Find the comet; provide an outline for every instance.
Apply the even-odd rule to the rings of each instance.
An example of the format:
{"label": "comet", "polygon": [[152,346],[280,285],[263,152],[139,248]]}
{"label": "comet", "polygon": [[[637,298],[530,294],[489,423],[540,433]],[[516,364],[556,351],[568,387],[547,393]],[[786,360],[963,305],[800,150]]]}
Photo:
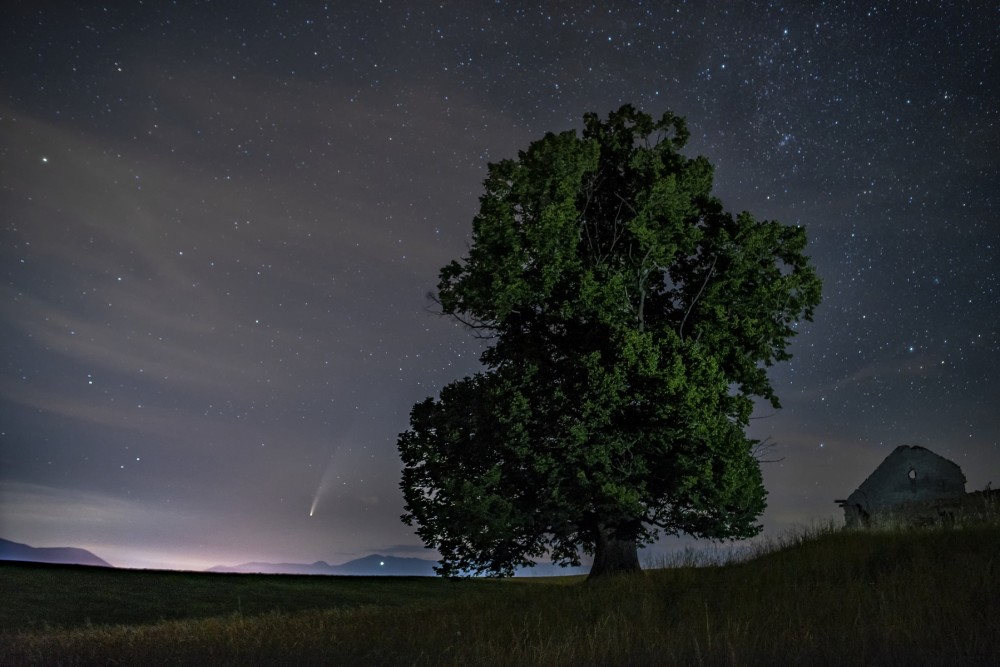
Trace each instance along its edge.
{"label": "comet", "polygon": [[330,485],[334,477],[334,472],[335,468],[334,463],[334,455],[331,455],[326,468],[321,478],[313,497],[312,503],[309,512],[309,516],[313,517],[318,507],[320,500]]}

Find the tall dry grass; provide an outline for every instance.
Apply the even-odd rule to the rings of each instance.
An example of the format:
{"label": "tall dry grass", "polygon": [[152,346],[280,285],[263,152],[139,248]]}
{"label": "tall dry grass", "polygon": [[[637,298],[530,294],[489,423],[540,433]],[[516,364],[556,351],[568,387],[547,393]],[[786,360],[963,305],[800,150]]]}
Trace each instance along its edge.
{"label": "tall dry grass", "polygon": [[0,663],[24,665],[74,664],[199,665],[739,665],[995,665],[1000,654],[1000,561],[1000,528],[993,524],[958,529],[855,531],[815,529],[763,544],[750,560],[713,567],[678,567],[572,585],[508,583],[497,586],[462,586],[449,597],[397,605],[254,615],[231,614],[207,619],[13,633],[0,638]]}

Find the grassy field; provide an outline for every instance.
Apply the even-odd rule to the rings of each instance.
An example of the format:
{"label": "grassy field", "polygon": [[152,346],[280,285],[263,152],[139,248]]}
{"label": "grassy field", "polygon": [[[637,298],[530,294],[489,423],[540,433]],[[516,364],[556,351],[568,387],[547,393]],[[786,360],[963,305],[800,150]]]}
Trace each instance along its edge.
{"label": "grassy field", "polygon": [[670,567],[593,583],[577,578],[511,581],[453,581],[425,578],[344,578],[141,572],[12,565],[0,566],[0,588],[4,593],[0,630],[0,665],[256,665],[958,665],[1000,665],[1000,526],[860,532],[829,529],[791,537],[762,549],[753,560],[719,567]]}

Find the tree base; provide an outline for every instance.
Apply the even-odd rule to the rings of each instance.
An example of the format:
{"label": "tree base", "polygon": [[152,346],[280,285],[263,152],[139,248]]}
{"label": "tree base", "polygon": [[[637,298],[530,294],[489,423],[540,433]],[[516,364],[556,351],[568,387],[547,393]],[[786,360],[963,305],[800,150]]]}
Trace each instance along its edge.
{"label": "tree base", "polygon": [[595,546],[595,559],[587,580],[610,575],[637,572],[641,571],[637,553],[637,542],[633,539],[621,540],[602,529],[597,532],[597,538]]}

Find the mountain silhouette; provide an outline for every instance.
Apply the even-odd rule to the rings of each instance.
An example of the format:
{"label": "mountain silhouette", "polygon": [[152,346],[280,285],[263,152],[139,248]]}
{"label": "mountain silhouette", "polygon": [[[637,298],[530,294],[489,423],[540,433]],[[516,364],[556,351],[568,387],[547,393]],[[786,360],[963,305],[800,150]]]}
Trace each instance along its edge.
{"label": "mountain silhouette", "polygon": [[321,575],[362,576],[434,576],[433,568],[438,562],[430,560],[417,558],[403,558],[376,554],[357,559],[338,565],[332,565],[322,560],[309,564],[252,562],[231,566],[220,565],[208,569],[207,572],[234,573],[298,574]]}
{"label": "mountain silhouette", "polygon": [[3,539],[0,539],[0,560],[61,564],[72,564],[105,567],[113,567],[112,565],[85,549],[69,547],[49,547],[39,548]]}
{"label": "mountain silhouette", "polygon": [[[412,557],[399,557],[374,554],[336,565],[332,565],[322,560],[307,564],[301,563],[284,563],[250,562],[232,566],[220,565],[209,568],[206,572],[223,573],[248,573],[349,576],[437,576],[433,569],[438,561]],[[0,561],[17,561],[56,564],[81,565],[114,568],[111,564],[85,549],[70,547],[34,547],[0,538]],[[515,576],[560,576],[586,573],[586,568],[563,568],[550,563],[540,563],[532,568],[518,568]]]}
{"label": "mountain silhouette", "polygon": [[[374,554],[335,566],[321,560],[310,564],[284,563],[250,562],[232,566],[221,565],[210,568],[207,572],[230,573],[297,574],[312,575],[357,576],[437,576],[432,567],[437,566],[437,561],[412,557],[404,558]],[[541,576],[560,576],[584,574],[588,571],[588,567],[564,567],[551,563],[539,563],[532,567],[517,568],[516,576],[522,577]]]}

